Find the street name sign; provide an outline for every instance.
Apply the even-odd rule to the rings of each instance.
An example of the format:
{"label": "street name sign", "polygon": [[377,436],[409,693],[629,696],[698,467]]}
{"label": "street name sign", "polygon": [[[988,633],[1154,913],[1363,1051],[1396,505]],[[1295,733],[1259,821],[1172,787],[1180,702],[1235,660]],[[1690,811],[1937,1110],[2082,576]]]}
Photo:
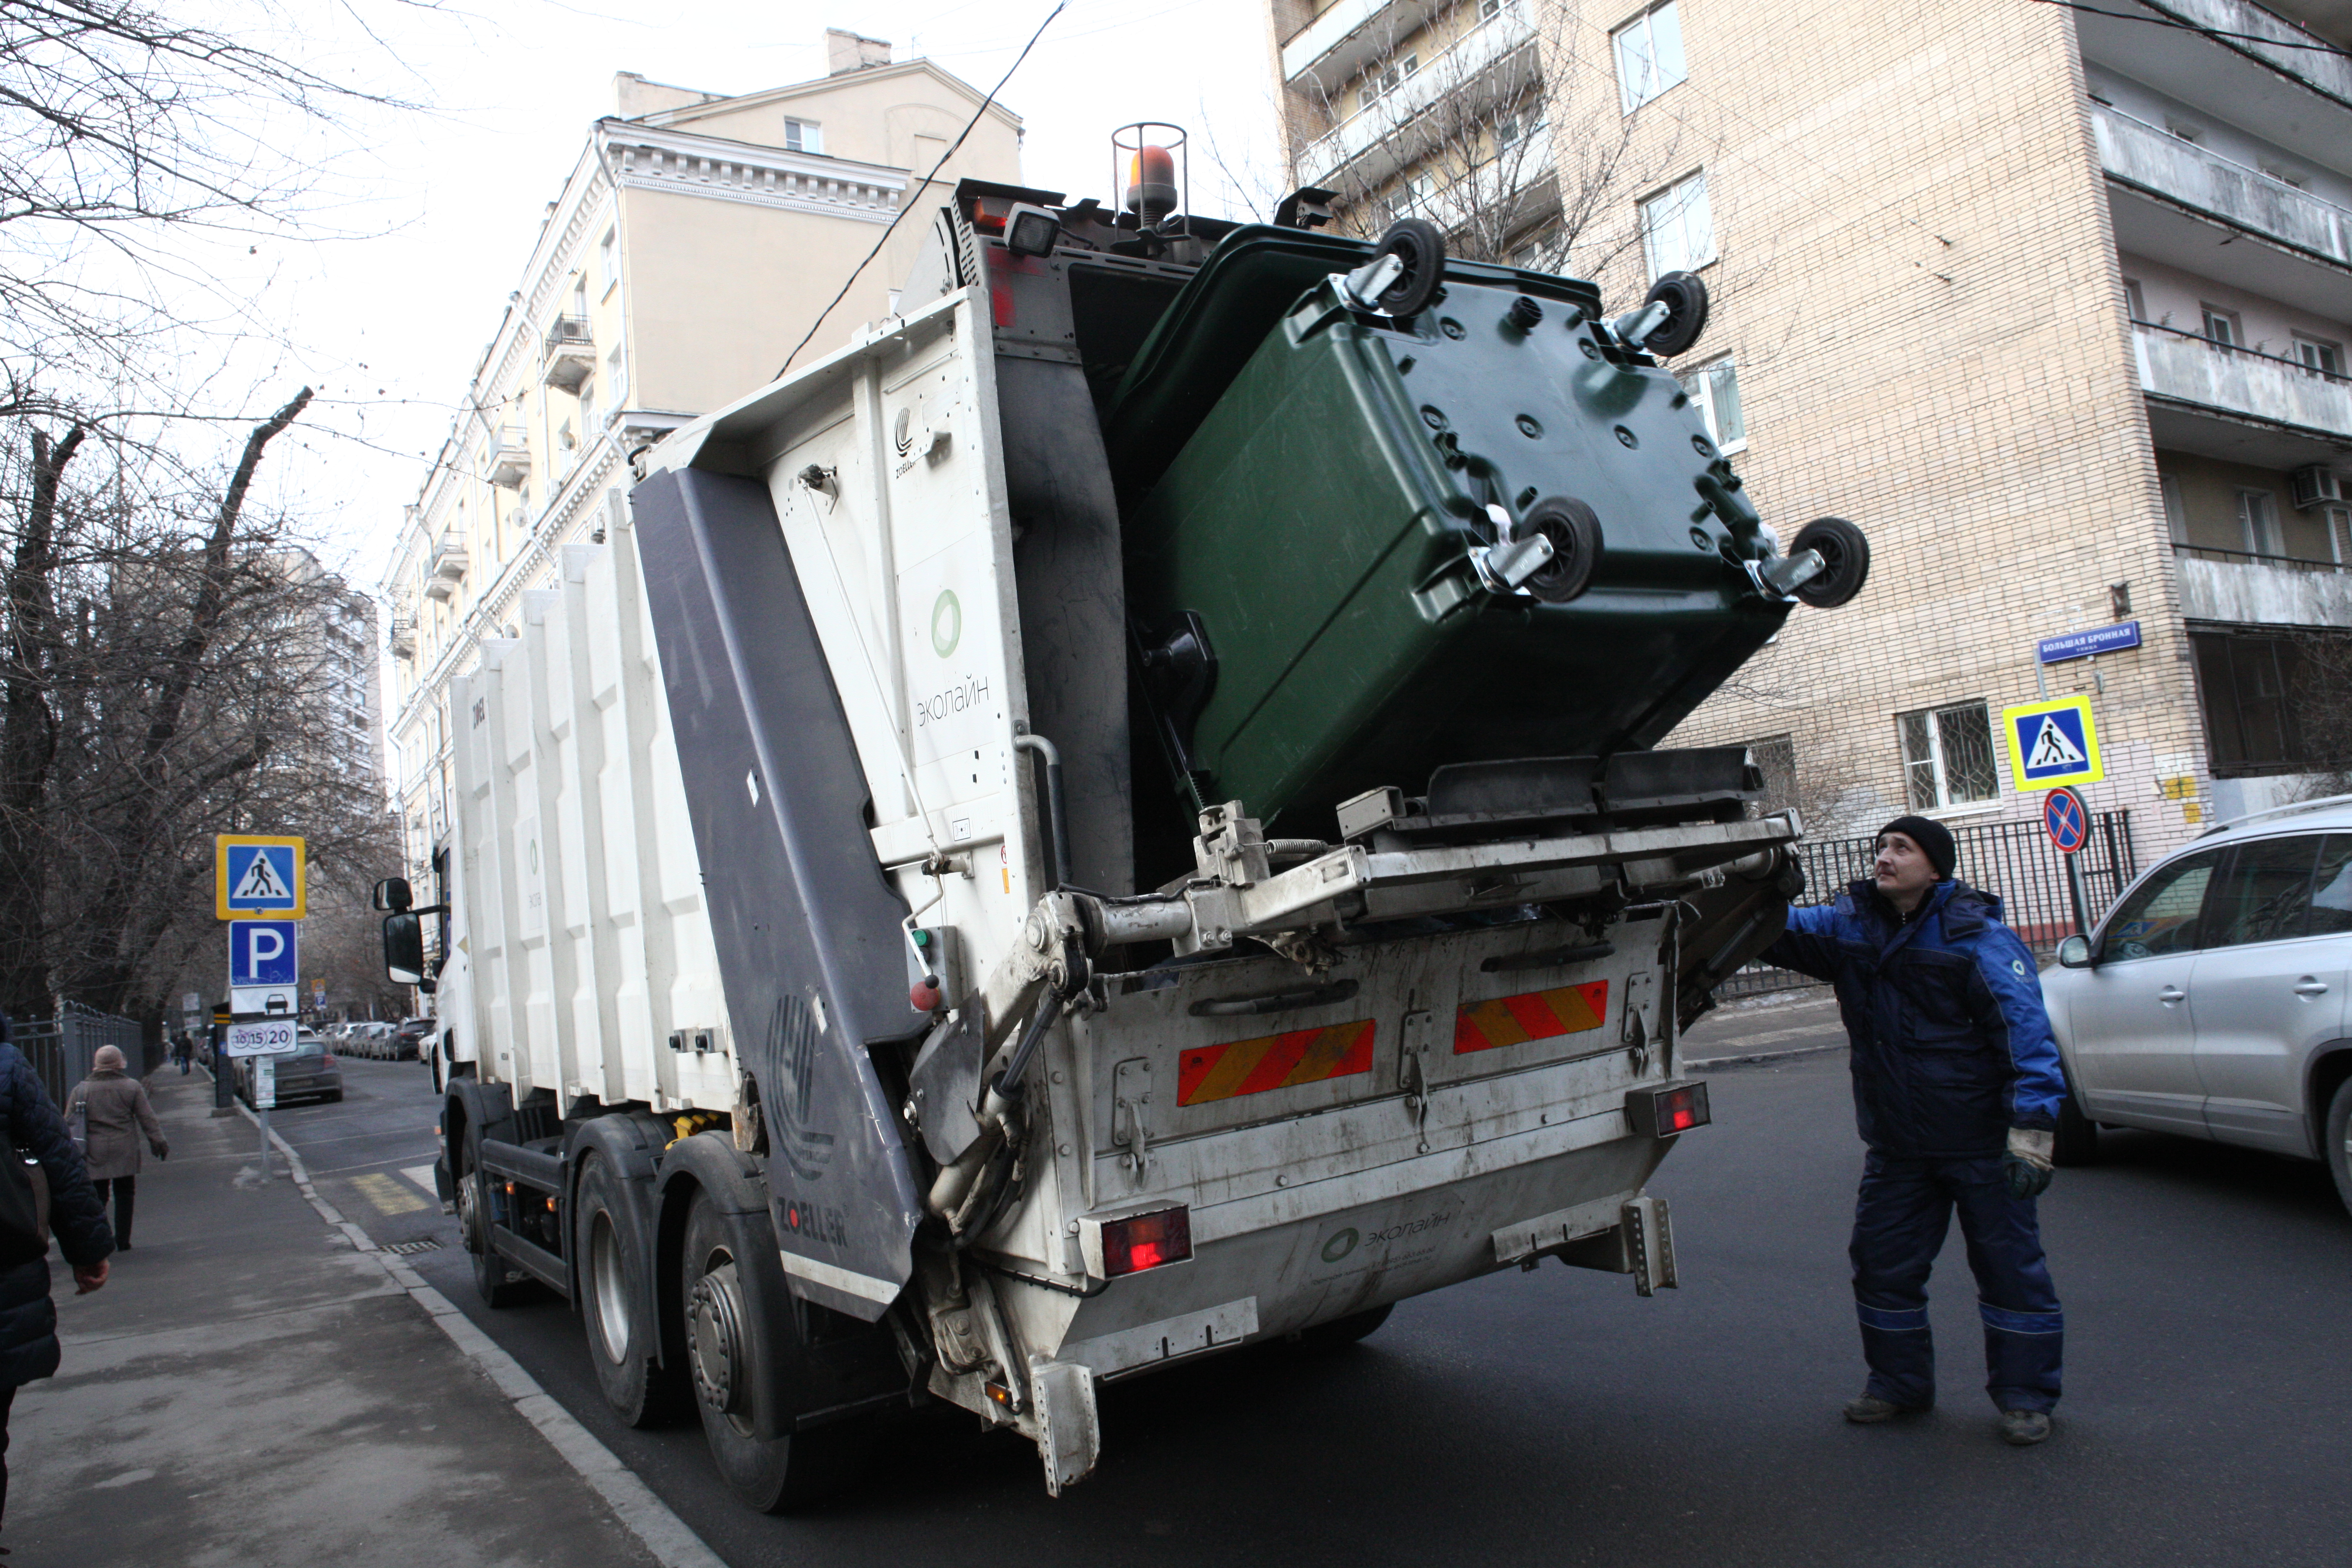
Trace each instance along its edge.
{"label": "street name sign", "polygon": [[2140,621],[2130,620],[2039,640],[2036,651],[2040,664],[2050,664],[2137,647],[2142,642]]}
{"label": "street name sign", "polygon": [[224,921],[268,919],[300,920],[306,916],[305,841],[299,837],[222,835],[215,837],[216,917]]}
{"label": "street name sign", "polygon": [[2016,788],[2021,793],[2055,786],[2095,783],[2104,779],[2098,739],[2088,696],[2075,696],[2003,708],[2002,725]]}
{"label": "street name sign", "polygon": [[230,1023],[227,1026],[223,1050],[229,1057],[261,1057],[290,1053],[298,1048],[298,1025],[293,1017],[289,1017]]}

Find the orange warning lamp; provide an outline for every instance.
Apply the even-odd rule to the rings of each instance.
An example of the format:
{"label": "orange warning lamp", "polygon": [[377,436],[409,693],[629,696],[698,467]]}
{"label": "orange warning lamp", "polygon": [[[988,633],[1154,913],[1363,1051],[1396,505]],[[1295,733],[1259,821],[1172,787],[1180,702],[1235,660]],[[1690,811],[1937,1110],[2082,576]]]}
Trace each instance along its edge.
{"label": "orange warning lamp", "polygon": [[1123,205],[1148,222],[1155,222],[1175,209],[1178,197],[1174,162],[1168,148],[1148,143],[1136,151],[1130,159]]}

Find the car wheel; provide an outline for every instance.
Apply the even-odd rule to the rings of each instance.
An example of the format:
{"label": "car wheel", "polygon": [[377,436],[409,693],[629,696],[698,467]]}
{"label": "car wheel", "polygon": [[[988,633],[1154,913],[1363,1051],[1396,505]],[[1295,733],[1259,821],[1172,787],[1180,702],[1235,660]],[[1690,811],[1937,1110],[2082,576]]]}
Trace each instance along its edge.
{"label": "car wheel", "polygon": [[1313,1351],[1335,1350],[1355,1343],[1373,1333],[1386,1322],[1393,1310],[1393,1303],[1388,1303],[1316,1325],[1298,1332],[1295,1342],[1303,1349]]}
{"label": "car wheel", "polygon": [[[714,1464],[725,1484],[740,1501],[760,1512],[779,1513],[812,1504],[845,1488],[864,1470],[878,1435],[870,1422],[850,1421],[766,1439],[756,1435],[752,1419],[757,1381],[782,1357],[803,1353],[793,1327],[749,1311],[738,1268],[756,1266],[750,1258],[739,1261],[728,1223],[706,1193],[695,1194],[685,1226],[681,1279],[693,1396]],[[798,1380],[767,1376],[771,1389]]]}
{"label": "car wheel", "polygon": [[2083,1112],[2071,1089],[2062,1099],[2059,1106],[2053,1152],[2054,1163],[2063,1166],[2083,1166],[2095,1163],[2098,1158],[2098,1128]]}
{"label": "car wheel", "polygon": [[2327,1163],[2341,1200],[2348,1210],[2352,1210],[2352,1079],[2347,1079],[2335,1092],[2326,1115],[2325,1126]]}
{"label": "car wheel", "polygon": [[659,1342],[658,1314],[644,1291],[645,1268],[633,1239],[637,1235],[622,1208],[625,1193],[607,1159],[590,1153],[576,1189],[574,1220],[583,1316],[592,1361],[604,1396],[625,1425],[639,1429],[665,1425],[683,1414],[687,1385],[677,1357],[667,1368],[656,1363]]}

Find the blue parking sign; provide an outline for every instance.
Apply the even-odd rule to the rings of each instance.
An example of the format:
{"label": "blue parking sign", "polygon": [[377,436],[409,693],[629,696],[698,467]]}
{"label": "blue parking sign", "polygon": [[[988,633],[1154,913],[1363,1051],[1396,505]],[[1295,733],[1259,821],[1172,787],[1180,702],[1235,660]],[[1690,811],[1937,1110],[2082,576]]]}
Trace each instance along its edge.
{"label": "blue parking sign", "polygon": [[299,921],[254,920],[230,922],[230,989],[255,987],[292,987],[299,978]]}

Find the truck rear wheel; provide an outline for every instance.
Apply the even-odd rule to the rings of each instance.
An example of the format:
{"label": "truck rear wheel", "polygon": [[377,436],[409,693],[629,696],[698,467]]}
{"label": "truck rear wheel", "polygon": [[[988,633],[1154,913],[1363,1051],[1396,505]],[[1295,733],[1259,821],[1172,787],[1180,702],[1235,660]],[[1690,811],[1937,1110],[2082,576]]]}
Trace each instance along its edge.
{"label": "truck rear wheel", "polygon": [[644,1299],[645,1265],[635,1241],[640,1233],[623,1208],[626,1194],[607,1159],[589,1152],[575,1192],[574,1231],[582,1311],[592,1360],[604,1396],[627,1426],[642,1428],[666,1425],[683,1413],[685,1380],[677,1368],[658,1365],[659,1325],[653,1303]]}
{"label": "truck rear wheel", "polygon": [[685,1227],[682,1283],[693,1396],[715,1466],[737,1499],[759,1512],[782,1512],[806,1506],[843,1489],[859,1476],[870,1453],[875,1434],[865,1423],[846,1423],[771,1438],[757,1436],[753,1418],[759,1380],[774,1386],[779,1358],[797,1356],[801,1350],[792,1322],[775,1322],[747,1309],[731,1229],[706,1193],[694,1194]]}

